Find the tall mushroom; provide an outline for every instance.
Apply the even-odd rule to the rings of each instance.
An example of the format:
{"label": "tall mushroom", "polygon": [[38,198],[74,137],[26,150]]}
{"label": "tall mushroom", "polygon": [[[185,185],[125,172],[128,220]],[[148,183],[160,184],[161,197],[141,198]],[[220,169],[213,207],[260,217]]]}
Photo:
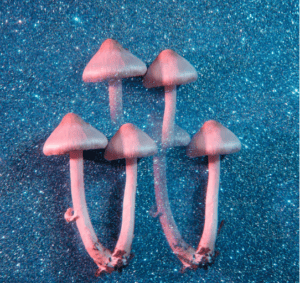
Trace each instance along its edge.
{"label": "tall mushroom", "polygon": [[94,55],[85,68],[82,76],[83,82],[97,82],[108,81],[109,87],[109,99],[111,120],[119,126],[122,124],[123,115],[122,98],[122,79],[125,78],[138,76],[142,76],[146,73],[147,69],[146,65],[139,59],[127,50],[122,47],[116,40],[110,39],[106,39],[102,44],[98,52]]}
{"label": "tall mushroom", "polygon": [[[168,196],[166,172],[166,168],[167,158],[165,152],[161,152],[153,157],[153,170],[154,178],[155,194],[157,210],[156,215],[158,216],[163,230],[170,247],[175,255],[176,255],[183,265],[181,270],[182,274],[186,269],[196,269],[196,266],[193,260],[194,260],[195,249],[185,242],[180,233],[173,216]],[[187,146],[190,141],[190,137],[188,133],[184,130],[175,124],[175,131],[173,143],[173,146]]]}
{"label": "tall mushroom", "polygon": [[128,123],[121,126],[108,144],[104,156],[108,161],[126,158],[126,182],[123,201],[122,223],[119,238],[118,240],[112,256],[112,265],[119,268],[125,265],[127,265],[130,258],[130,254],[134,231],[135,213],[135,200],[136,194],[137,172],[137,157],[144,157],[153,155],[157,153],[157,147],[154,141],[145,133],[132,124]]}
{"label": "tall mushroom", "polygon": [[[99,268],[97,272],[98,275],[103,272],[112,272],[113,268],[109,265],[111,254],[109,250],[102,246],[97,237],[91,223],[86,203],[84,185],[83,158],[83,150],[105,148],[108,142],[106,137],[100,132],[87,123],[74,113],[70,113],[65,115],[61,122],[46,141],[44,145],[43,151],[45,155],[61,155],[69,153],[70,159],[70,167],[71,189],[73,208],[69,208],[65,214],[65,219],[69,222],[75,220],[82,240],[86,250]],[[74,215],[71,214],[74,209]]]}
{"label": "tall mushroom", "polygon": [[163,148],[172,147],[174,131],[174,126],[176,107],[176,86],[189,83],[195,81],[198,76],[194,67],[185,59],[172,50],[166,49],[160,53],[150,66],[144,78],[143,83],[146,88],[160,87],[164,85],[165,91],[165,108],[163,120],[162,135],[162,144]]}
{"label": "tall mushroom", "polygon": [[218,213],[218,200],[220,171],[220,155],[226,155],[240,151],[241,147],[241,143],[237,137],[228,129],[219,123],[213,120],[211,120],[204,123],[200,130],[194,135],[186,151],[188,156],[192,158],[208,155],[208,167],[209,173],[206,193],[205,212],[205,219],[203,233],[195,255],[195,262],[204,265],[213,261],[215,245],[217,235]]}
{"label": "tall mushroom", "polygon": [[182,263],[183,267],[182,271],[188,268],[195,268],[193,261],[193,257],[195,250],[184,241],[181,236],[173,217],[170,206],[168,196],[166,174],[166,149],[175,146],[185,146],[189,143],[190,139],[189,135],[174,123],[175,119],[176,105],[176,86],[192,82],[197,79],[197,73],[194,67],[185,59],[172,50],[168,49],[160,53],[150,66],[144,78],[143,83],[146,88],[159,87],[164,86],[165,90],[165,106],[162,129],[161,140],[161,145],[162,149],[157,155],[153,157],[154,179],[156,201],[159,218],[165,235],[172,250]]}

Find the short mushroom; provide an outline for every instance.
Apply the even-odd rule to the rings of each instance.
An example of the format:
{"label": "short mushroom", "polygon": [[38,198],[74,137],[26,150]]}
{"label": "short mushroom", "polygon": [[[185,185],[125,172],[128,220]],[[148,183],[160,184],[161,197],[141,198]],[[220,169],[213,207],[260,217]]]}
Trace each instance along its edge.
{"label": "short mushroom", "polygon": [[104,156],[108,161],[126,158],[126,182],[123,201],[122,223],[119,238],[113,253],[111,264],[115,267],[119,268],[125,265],[127,265],[130,258],[130,254],[134,231],[135,213],[135,200],[136,194],[137,172],[137,157],[144,157],[153,155],[157,153],[157,147],[155,143],[148,135],[132,124],[128,123],[121,126],[108,144]]}
{"label": "short mushroom", "polygon": [[163,120],[162,135],[162,144],[163,148],[172,147],[174,131],[174,126],[176,107],[176,86],[189,83],[195,81],[198,76],[194,67],[185,59],[172,50],[166,49],[160,53],[150,66],[144,78],[143,83],[146,88],[160,87],[165,86],[165,108]]}
{"label": "short mushroom", "polygon": [[[44,154],[48,156],[53,155],[61,155],[69,153],[70,159],[70,167],[71,189],[73,208],[70,208],[66,211],[65,216],[66,221],[76,221],[76,224],[85,247],[87,251],[99,268],[97,275],[105,271],[110,273],[113,269],[109,264],[111,253],[108,249],[104,248],[98,240],[89,217],[86,203],[84,185],[83,158],[83,150],[96,149],[105,148],[108,142],[106,137],[99,131],[87,123],[74,113],[70,113],[65,115],[61,122],[46,141],[43,148]],[[72,214],[74,208],[74,214]]]}
{"label": "short mushroom", "polygon": [[83,82],[97,82],[108,81],[109,87],[109,99],[111,120],[119,126],[122,124],[123,115],[122,98],[122,79],[137,76],[142,76],[146,73],[147,69],[146,65],[139,59],[127,50],[122,47],[116,40],[110,39],[106,39],[102,44],[98,52],[94,55],[85,68],[82,76]]}
{"label": "short mushroom", "polygon": [[189,157],[193,158],[208,155],[208,169],[209,173],[206,193],[205,210],[205,218],[204,227],[201,239],[195,254],[195,263],[204,265],[213,261],[215,252],[215,244],[217,235],[218,213],[218,200],[220,171],[220,155],[226,155],[240,151],[241,147],[241,143],[237,137],[228,129],[219,123],[213,120],[211,120],[204,123],[200,130],[194,135],[186,151]]}

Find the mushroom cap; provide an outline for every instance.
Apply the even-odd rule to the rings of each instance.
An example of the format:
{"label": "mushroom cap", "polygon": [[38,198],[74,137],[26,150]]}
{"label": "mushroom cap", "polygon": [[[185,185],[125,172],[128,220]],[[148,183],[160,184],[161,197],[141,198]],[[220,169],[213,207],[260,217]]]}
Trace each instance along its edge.
{"label": "mushroom cap", "polygon": [[190,143],[191,139],[189,134],[183,129],[176,124],[174,126],[174,138],[173,145],[174,147],[181,146],[186,146]]}
{"label": "mushroom cap", "polygon": [[143,85],[147,88],[187,84],[196,80],[198,76],[196,71],[194,67],[185,59],[172,50],[166,49],[160,53],[150,66],[145,76],[143,81]]}
{"label": "mushroom cap", "polygon": [[102,44],[98,52],[94,55],[85,68],[83,73],[82,78],[84,82],[97,82],[112,79],[119,79],[138,76],[142,76],[146,73],[147,69],[146,65],[139,59],[130,52],[122,47],[116,40],[110,39],[106,39]]}
{"label": "mushroom cap", "polygon": [[133,158],[144,157],[153,155],[157,153],[157,147],[155,143],[148,135],[131,123],[123,124],[109,142],[104,154],[104,158],[110,161],[113,160],[126,158]]}
{"label": "mushroom cap", "polygon": [[107,138],[99,131],[86,122],[81,118],[77,115],[73,113],[67,113],[62,120],[46,141],[44,145],[43,150],[44,154],[48,156],[51,155],[60,155],[65,154],[71,151],[80,150],[98,149],[105,148],[108,142]]}
{"label": "mushroom cap", "polygon": [[[191,139],[189,134],[183,129],[176,124],[174,124],[174,129],[173,142],[171,146],[172,147],[182,146],[186,146],[190,143]],[[156,116],[152,116],[150,119],[151,128],[148,130],[151,132],[150,134],[153,139],[156,143],[160,142],[162,138],[162,119]]]}
{"label": "mushroom cap", "polygon": [[210,120],[205,122],[201,128],[193,137],[190,143],[187,148],[187,155],[192,158],[208,155],[222,155],[234,153],[240,151],[241,147],[241,143],[237,137],[228,129],[216,121]]}

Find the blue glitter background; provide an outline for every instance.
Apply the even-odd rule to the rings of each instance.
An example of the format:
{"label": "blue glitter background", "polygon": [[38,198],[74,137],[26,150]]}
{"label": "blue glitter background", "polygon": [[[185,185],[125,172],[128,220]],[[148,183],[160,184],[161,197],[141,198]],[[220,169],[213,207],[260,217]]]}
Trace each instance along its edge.
{"label": "blue glitter background", "polygon": [[[8,1],[2,0],[0,5],[1,51],[0,97],[1,101],[0,178],[0,278],[2,282],[298,282],[299,248],[298,211],[299,203],[298,150],[299,94],[298,1],[267,1],[169,1]],[[149,66],[162,49],[170,48],[188,60],[198,70],[198,81],[178,88],[176,123],[191,135],[195,134],[206,120],[215,119],[235,133],[243,144],[241,152],[225,157],[222,162],[219,207],[219,221],[224,219],[225,223],[217,240],[217,248],[221,253],[212,267],[179,274],[180,263],[167,244],[158,220],[152,217],[155,206],[151,157],[141,159],[138,166],[138,177],[135,236],[132,249],[135,256],[126,270],[95,278],[96,266],[86,253],[75,225],[66,223],[63,214],[71,204],[68,156],[47,157],[42,154],[43,144],[65,114],[72,111],[111,138],[115,131],[110,122],[107,87],[106,83],[86,84],[80,79],[84,68],[106,38],[114,38]],[[88,151],[84,153],[86,197],[91,218],[99,239],[107,247],[113,250],[119,231],[125,174],[123,161],[110,163],[103,159],[103,151]],[[207,178],[207,162],[206,158],[188,159],[183,148],[176,148],[168,151],[168,190],[173,214],[184,239],[194,247],[198,244],[203,226],[204,194]],[[163,89],[144,89],[141,77],[123,80],[123,99],[125,120],[135,124],[151,136],[151,119],[163,116],[164,102]]]}

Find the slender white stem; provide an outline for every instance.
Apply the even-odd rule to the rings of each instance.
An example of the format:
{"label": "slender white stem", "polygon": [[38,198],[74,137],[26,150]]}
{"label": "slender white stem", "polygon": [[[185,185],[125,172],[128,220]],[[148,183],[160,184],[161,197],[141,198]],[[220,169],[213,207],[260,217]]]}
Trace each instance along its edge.
{"label": "slender white stem", "polygon": [[121,229],[118,241],[114,250],[112,258],[112,264],[120,267],[127,264],[130,256],[131,248],[132,243],[134,234],[135,212],[136,187],[137,181],[137,161],[136,157],[131,159],[126,159],[126,181],[123,202],[122,222]]}
{"label": "slender white stem", "polygon": [[174,219],[172,214],[168,197],[167,185],[166,178],[166,157],[165,153],[160,153],[153,157],[154,184],[155,188],[155,194],[157,207],[157,211],[160,221],[162,227],[165,235],[170,247],[174,253],[179,259],[183,265],[183,269],[190,268],[195,268],[193,261],[193,257],[195,250],[185,242],[182,238]]}
{"label": "slender white stem", "polygon": [[77,216],[76,223],[82,240],[87,252],[98,266],[100,270],[106,270],[107,272],[111,272],[106,267],[110,259],[111,253],[108,249],[104,248],[98,240],[92,225],[88,212],[86,202],[84,186],[83,159],[83,151],[70,151],[70,165],[71,187],[72,199],[74,212]]}
{"label": "slender white stem", "polygon": [[122,95],[122,83],[121,79],[111,79],[108,81],[109,85],[109,97],[110,113],[112,121],[118,126],[122,125],[123,121],[123,116]]}
{"label": "slender white stem", "polygon": [[214,253],[216,239],[217,235],[218,223],[218,198],[219,190],[220,168],[220,155],[215,155],[213,156],[208,156],[208,168],[209,172],[207,188],[206,194],[205,211],[205,218],[204,227],[201,239],[196,252],[197,261],[200,262],[206,263],[206,261],[210,262]]}
{"label": "slender white stem", "polygon": [[162,135],[162,147],[164,148],[173,147],[174,131],[175,114],[176,110],[176,87],[175,85],[173,86],[166,86],[165,89],[165,107],[163,120]]}

